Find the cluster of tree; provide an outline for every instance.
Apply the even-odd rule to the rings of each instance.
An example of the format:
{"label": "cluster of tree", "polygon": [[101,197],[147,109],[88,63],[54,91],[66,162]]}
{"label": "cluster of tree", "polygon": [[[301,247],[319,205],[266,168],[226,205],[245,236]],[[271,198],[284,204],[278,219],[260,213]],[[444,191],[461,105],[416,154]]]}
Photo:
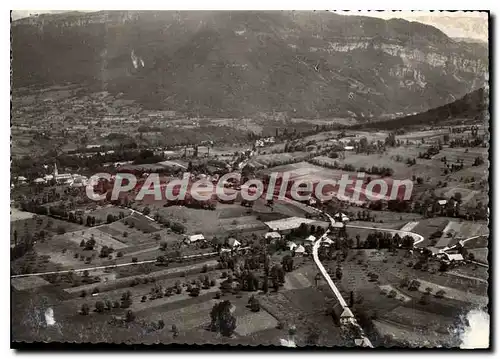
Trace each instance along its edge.
{"label": "cluster of tree", "polygon": [[449,143],[449,147],[452,148],[463,147],[467,148],[480,147],[484,147],[488,144],[487,143],[484,138],[478,137],[479,138],[469,139],[457,138],[450,141]]}
{"label": "cluster of tree", "polygon": [[217,332],[224,336],[229,337],[231,336],[236,328],[236,319],[232,312],[232,304],[227,300],[218,303],[214,305],[210,313],[211,322],[210,325],[210,331]]}
{"label": "cluster of tree", "polygon": [[348,172],[363,172],[369,174],[379,175],[383,177],[389,177],[393,175],[394,171],[391,167],[383,167],[373,166],[369,168],[361,167],[357,169],[351,164],[344,164],[341,166],[336,160],[332,163],[322,161],[314,158],[307,161],[312,164],[323,167],[331,169],[339,169]]}
{"label": "cluster of tree", "polygon": [[269,168],[285,165],[287,165],[304,161],[310,161],[317,155],[313,153],[308,153],[306,154],[298,154],[290,158],[286,159],[274,160],[267,162],[266,167]]}
{"label": "cluster of tree", "polygon": [[200,209],[211,210],[215,210],[217,205],[216,201],[211,199],[205,200],[198,200],[186,194],[185,199],[181,200],[179,199],[171,201],[167,201],[164,205],[164,207],[175,206],[183,206],[189,208]]}
{"label": "cluster of tree", "polygon": [[169,228],[174,232],[179,234],[183,234],[186,232],[186,228],[183,224],[179,222],[171,221],[170,220],[166,218],[160,217],[158,221],[167,228]]}
{"label": "cluster of tree", "polygon": [[84,248],[84,250],[93,250],[95,245],[96,245],[96,242],[94,238],[94,236],[92,233],[91,239],[87,240],[89,241],[82,240],[80,243],[80,247]]}
{"label": "cluster of tree", "polygon": [[395,235],[385,232],[372,232],[368,234],[368,235],[364,243],[365,248],[369,248],[371,249],[378,248],[376,249],[385,248],[413,248],[414,241],[413,237],[407,235],[402,238],[396,233]]}
{"label": "cluster of tree", "polygon": [[247,307],[249,307],[252,312],[259,312],[260,310],[260,303],[257,298],[253,295],[249,298]]}
{"label": "cluster of tree", "polygon": [[15,231],[14,234],[14,238],[15,242],[14,247],[11,247],[11,260],[12,260],[23,257],[24,255],[32,250],[34,245],[34,239],[32,235],[28,233],[26,233],[18,244],[17,235],[17,231]]}
{"label": "cluster of tree", "polygon": [[305,223],[301,223],[301,225],[297,228],[293,229],[290,233],[286,235],[286,240],[290,240],[293,238],[303,238],[309,235],[321,236],[325,231],[325,229],[321,226],[310,225]]}
{"label": "cluster of tree", "polygon": [[104,258],[108,258],[114,251],[114,249],[105,245],[105,246],[102,247],[100,252],[99,257]]}
{"label": "cluster of tree", "polygon": [[106,222],[109,224],[121,219],[123,219],[125,216],[124,212],[120,212],[118,216],[112,214],[108,214],[107,217]]}
{"label": "cluster of tree", "polygon": [[437,146],[433,145],[434,146],[429,147],[425,153],[419,152],[418,157],[418,158],[423,159],[432,159],[432,157],[438,154],[442,148],[442,146],[438,145]]}

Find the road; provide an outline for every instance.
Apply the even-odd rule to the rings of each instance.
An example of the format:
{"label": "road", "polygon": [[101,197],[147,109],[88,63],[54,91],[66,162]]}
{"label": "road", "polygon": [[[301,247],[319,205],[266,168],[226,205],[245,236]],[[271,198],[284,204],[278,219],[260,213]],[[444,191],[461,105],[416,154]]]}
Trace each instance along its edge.
{"label": "road", "polygon": [[[70,272],[77,273],[87,271],[103,270],[107,268],[116,268],[142,264],[152,263],[156,263],[158,261],[155,259],[149,260],[140,261],[133,263],[125,263],[112,265],[102,266],[98,266],[76,269],[72,269],[55,271],[47,272],[34,273],[28,274],[12,275],[11,278],[38,276],[49,275],[53,274],[70,273]],[[194,255],[179,257],[181,259],[191,259],[201,257],[205,257],[219,254],[219,252],[209,252],[211,253],[206,253]]]}
{"label": "road", "polygon": [[[77,273],[87,271],[92,272],[90,271],[101,270],[108,268],[116,268],[142,264],[153,263],[157,262],[156,258],[152,260],[148,260],[140,261],[133,263],[125,263],[112,265],[102,266],[86,267],[88,268],[71,269],[55,271],[25,274],[15,275],[11,275],[11,278],[38,276],[49,275],[53,274],[70,273],[70,272]],[[178,258],[180,259],[191,259],[211,256],[220,254],[217,252],[208,252],[210,253],[206,253],[184,256]],[[238,251],[243,250],[251,248],[247,246],[248,247],[237,248]]]}

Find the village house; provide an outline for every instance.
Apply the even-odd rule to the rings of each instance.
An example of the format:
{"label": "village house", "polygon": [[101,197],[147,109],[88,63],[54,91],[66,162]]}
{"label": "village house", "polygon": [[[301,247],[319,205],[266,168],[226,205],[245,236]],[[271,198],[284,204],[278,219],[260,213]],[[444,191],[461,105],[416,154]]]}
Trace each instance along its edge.
{"label": "village house", "polygon": [[269,232],[265,234],[265,239],[270,242],[275,241],[281,239],[281,235],[277,232]]}
{"label": "village house", "polygon": [[193,243],[206,240],[203,234],[193,234],[195,235],[186,236],[185,241],[188,243]]}

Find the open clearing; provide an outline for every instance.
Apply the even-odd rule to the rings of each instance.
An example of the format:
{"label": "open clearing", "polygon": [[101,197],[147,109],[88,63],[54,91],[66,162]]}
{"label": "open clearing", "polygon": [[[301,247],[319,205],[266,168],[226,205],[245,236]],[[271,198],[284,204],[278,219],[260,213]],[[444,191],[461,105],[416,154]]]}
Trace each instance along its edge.
{"label": "open clearing", "polygon": [[20,291],[24,290],[28,290],[44,286],[52,285],[49,282],[40,277],[20,277],[18,278],[12,278],[11,280],[11,284],[16,290]]}
{"label": "open clearing", "polygon": [[253,313],[249,313],[241,317],[237,317],[237,327],[235,331],[238,335],[245,336],[264,330],[276,327],[278,321],[272,316],[264,310],[261,309],[259,312]]}

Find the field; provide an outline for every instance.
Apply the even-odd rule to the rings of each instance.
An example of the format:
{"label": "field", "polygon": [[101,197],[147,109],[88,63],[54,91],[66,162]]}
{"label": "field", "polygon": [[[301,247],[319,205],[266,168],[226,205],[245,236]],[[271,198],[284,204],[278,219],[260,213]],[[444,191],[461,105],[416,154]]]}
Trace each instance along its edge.
{"label": "field", "polygon": [[44,231],[47,238],[59,233],[71,232],[86,228],[80,225],[42,215],[34,215],[29,218],[21,219],[10,222],[11,230],[11,244],[14,244],[14,233],[17,232],[18,238],[20,240],[27,234],[34,236],[36,232]]}
{"label": "field", "polygon": [[10,212],[10,221],[12,222],[20,220],[24,220],[32,218],[35,215],[29,212],[25,212],[13,207],[11,207]]}
{"label": "field", "polygon": [[289,161],[297,161],[302,159],[306,159],[310,157],[310,153],[306,152],[291,152],[287,153],[265,154],[260,154],[255,157],[249,162],[257,168],[266,168],[270,166],[274,166],[278,164],[278,165]]}

